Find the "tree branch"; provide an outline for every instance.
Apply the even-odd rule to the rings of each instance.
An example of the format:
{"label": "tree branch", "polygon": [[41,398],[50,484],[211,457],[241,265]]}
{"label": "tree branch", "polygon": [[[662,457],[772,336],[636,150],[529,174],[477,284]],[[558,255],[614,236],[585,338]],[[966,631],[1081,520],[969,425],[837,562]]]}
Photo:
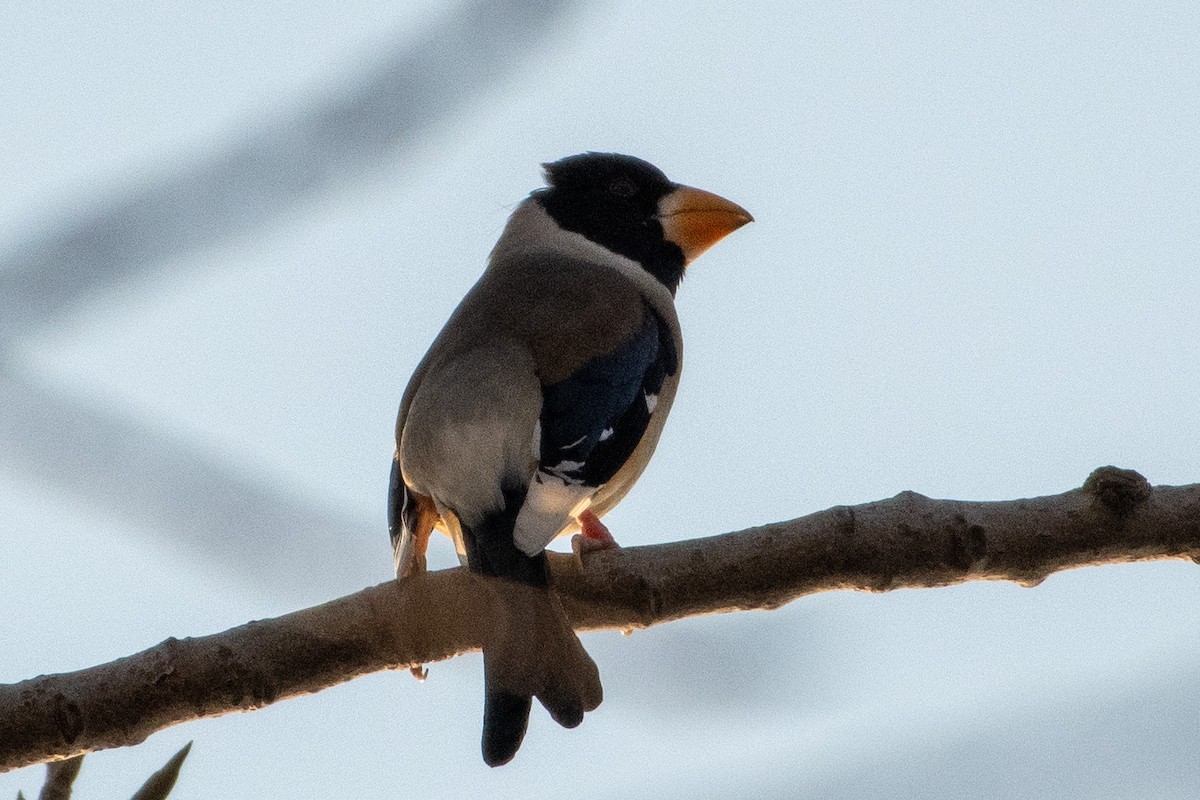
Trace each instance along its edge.
{"label": "tree branch", "polygon": [[70,800],[73,784],[78,775],[82,764],[83,754],[75,757],[50,763],[47,767],[47,775],[42,789],[39,795],[39,800]]}
{"label": "tree branch", "polygon": [[[834,508],[795,520],[708,538],[594,553],[583,571],[568,555],[552,558],[553,583],[575,628],[582,630],[639,628],[703,613],[775,608],[810,593],[842,589],[874,591],[943,586],[973,580],[1011,580],[1030,587],[1060,569],[1098,564],[1185,557],[1200,563],[1200,485],[1152,488],[1137,472],[1106,467],[1094,471],[1082,488],[1053,496],[1003,502],[935,501],[908,491],[885,501]],[[136,744],[158,730],[184,721],[259,708],[292,696],[315,692],[367,673],[442,660],[480,647],[490,610],[482,605],[478,576],[454,569],[381,584],[318,606],[200,638],[171,639],[135,655],[72,673],[42,676],[0,688],[0,771],[111,747]]]}

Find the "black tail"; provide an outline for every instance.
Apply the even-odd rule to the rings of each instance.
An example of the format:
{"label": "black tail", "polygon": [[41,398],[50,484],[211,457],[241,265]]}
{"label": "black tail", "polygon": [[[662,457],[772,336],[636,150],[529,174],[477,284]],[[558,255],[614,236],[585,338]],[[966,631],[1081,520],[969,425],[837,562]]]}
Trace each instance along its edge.
{"label": "black tail", "polygon": [[505,505],[503,509],[488,514],[478,523],[470,528],[463,526],[468,565],[474,571],[488,576],[503,578],[539,588],[548,587],[545,552],[530,557],[518,549],[514,541],[515,522],[525,498],[525,489],[517,490],[508,490],[504,492]]}
{"label": "black tail", "polygon": [[[484,723],[481,743],[483,758],[487,766],[498,767],[512,760],[521,745],[527,728],[533,697],[513,694],[501,691],[493,691],[490,687],[485,689]],[[485,667],[485,685],[487,677]]]}
{"label": "black tail", "polygon": [[[548,583],[545,553],[530,557],[517,548],[513,539],[515,521],[524,497],[524,490],[505,493],[505,508],[491,514],[469,529],[464,526],[464,539],[467,551],[468,565],[472,570],[488,576],[502,578],[538,588],[546,588]],[[489,653],[485,652],[485,695],[482,752],[485,763],[493,767],[508,763],[518,751],[526,731],[533,697],[499,689]]]}

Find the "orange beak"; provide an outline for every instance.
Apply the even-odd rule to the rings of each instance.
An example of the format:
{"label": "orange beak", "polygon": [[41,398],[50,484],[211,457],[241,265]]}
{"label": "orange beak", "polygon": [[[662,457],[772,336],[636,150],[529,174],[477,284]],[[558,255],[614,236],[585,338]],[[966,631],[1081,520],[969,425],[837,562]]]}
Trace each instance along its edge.
{"label": "orange beak", "polygon": [[753,221],[753,217],[742,207],[713,193],[687,186],[680,186],[660,200],[658,217],[663,227],[665,237],[679,246],[683,252],[685,263],[689,263],[722,238],[746,224]]}

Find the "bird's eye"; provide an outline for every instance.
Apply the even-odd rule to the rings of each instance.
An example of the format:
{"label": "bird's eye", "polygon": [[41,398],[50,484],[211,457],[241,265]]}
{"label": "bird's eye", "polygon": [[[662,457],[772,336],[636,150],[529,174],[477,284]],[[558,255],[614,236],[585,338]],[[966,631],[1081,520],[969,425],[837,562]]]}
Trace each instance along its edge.
{"label": "bird's eye", "polygon": [[638,192],[638,187],[631,179],[626,176],[619,176],[611,181],[608,185],[608,190],[610,194],[617,197],[626,198],[631,197]]}

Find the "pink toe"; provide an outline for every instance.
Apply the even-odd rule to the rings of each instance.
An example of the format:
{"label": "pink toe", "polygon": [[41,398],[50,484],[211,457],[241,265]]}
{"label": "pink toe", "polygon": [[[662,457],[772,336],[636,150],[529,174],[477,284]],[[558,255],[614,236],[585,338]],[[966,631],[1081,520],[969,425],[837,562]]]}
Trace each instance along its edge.
{"label": "pink toe", "polygon": [[578,517],[582,530],[582,535],[596,544],[596,549],[606,549],[619,547],[609,530],[591,510],[585,510]]}

